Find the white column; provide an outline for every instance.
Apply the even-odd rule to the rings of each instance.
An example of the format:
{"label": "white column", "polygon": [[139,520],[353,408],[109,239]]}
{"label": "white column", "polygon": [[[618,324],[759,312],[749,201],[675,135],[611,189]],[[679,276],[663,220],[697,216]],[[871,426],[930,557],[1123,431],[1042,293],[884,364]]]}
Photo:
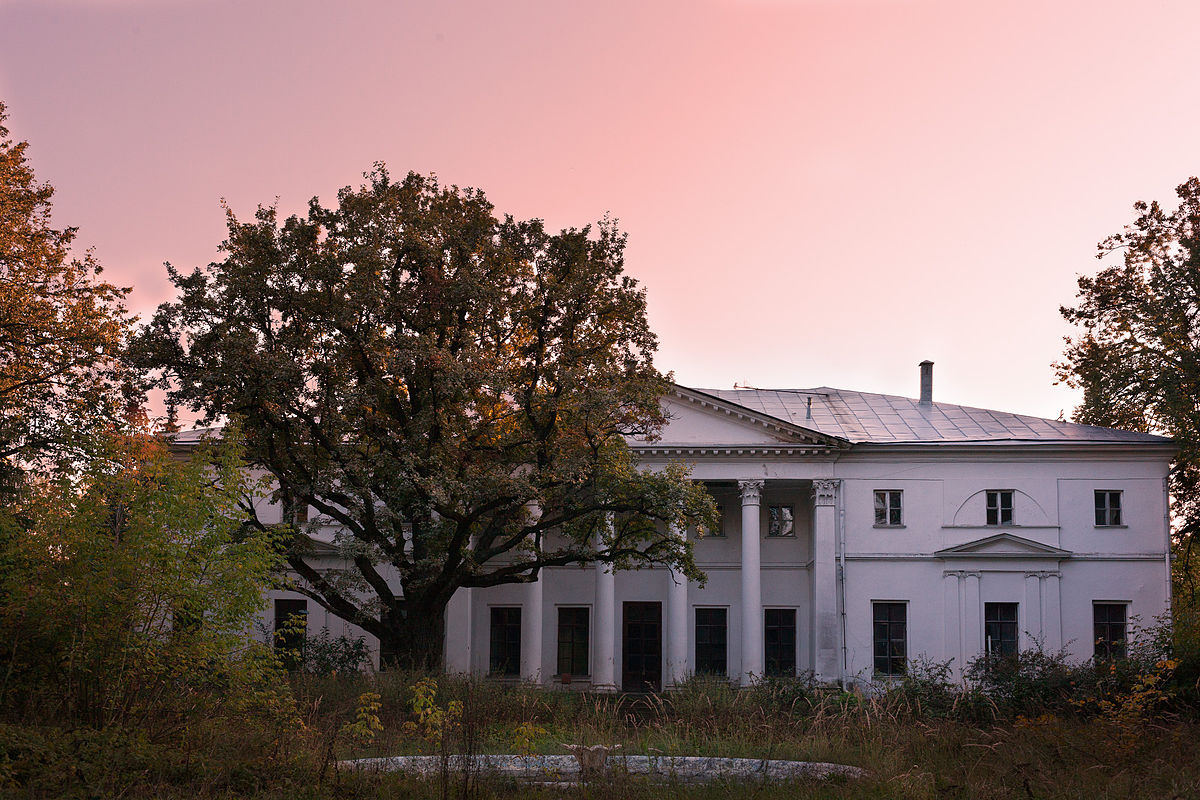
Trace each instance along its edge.
{"label": "white column", "polygon": [[944,636],[943,659],[948,660],[953,659],[952,669],[961,673],[963,656],[961,647],[960,624],[960,582],[959,575],[954,572],[946,572],[943,579],[944,611]]}
{"label": "white column", "polygon": [[1048,652],[1055,652],[1063,647],[1061,603],[1061,574],[1056,572],[1047,573],[1042,581],[1043,599],[1043,612],[1045,643],[1045,647]]}
{"label": "white column", "polygon": [[[981,577],[979,572],[969,572],[965,574],[964,598],[963,609],[965,662],[969,663],[982,653],[984,649],[984,638],[980,582]],[[963,663],[964,669],[967,664]]]}
{"label": "white column", "polygon": [[[682,573],[675,571],[668,571],[667,604],[667,650],[666,687],[672,687],[685,680],[689,672],[688,655],[689,651],[688,598],[688,580]],[[672,526],[672,534],[682,539],[686,539],[686,530],[677,526]]]}
{"label": "white column", "polygon": [[1039,642],[1045,643],[1046,633],[1043,622],[1041,594],[1042,588],[1042,573],[1031,572],[1025,574],[1024,600],[1022,612],[1019,616],[1021,622],[1020,639],[1020,647],[1024,650],[1031,650],[1036,648]]}
{"label": "white column", "polygon": [[[616,630],[615,577],[609,565],[599,562],[595,563],[595,596],[593,614],[594,630],[592,636],[593,647],[592,662],[592,680],[591,684],[593,691],[615,691],[617,687],[614,654]],[[602,537],[597,546],[603,548],[604,544]]]}
{"label": "white column", "polygon": [[761,494],[764,484],[763,480],[739,481],[742,505],[741,550],[741,659],[740,682],[741,686],[748,686],[763,676],[764,668],[763,636],[764,637],[761,589],[761,533],[760,518]]}
{"label": "white column", "polygon": [[446,607],[444,637],[445,668],[448,673],[470,673],[472,663],[472,612],[473,592],[471,588],[460,588],[454,594]]}
{"label": "white column", "polygon": [[812,578],[812,601],[814,656],[814,673],[817,681],[823,683],[835,683],[840,677],[838,646],[840,635],[837,608],[837,564],[836,497],[840,480],[813,480],[813,515],[812,538],[813,555]]}
{"label": "white column", "polygon": [[521,670],[521,677],[524,682],[540,683],[542,679],[543,605],[543,587],[545,570],[539,572],[537,580],[525,585],[525,596],[522,613]]}

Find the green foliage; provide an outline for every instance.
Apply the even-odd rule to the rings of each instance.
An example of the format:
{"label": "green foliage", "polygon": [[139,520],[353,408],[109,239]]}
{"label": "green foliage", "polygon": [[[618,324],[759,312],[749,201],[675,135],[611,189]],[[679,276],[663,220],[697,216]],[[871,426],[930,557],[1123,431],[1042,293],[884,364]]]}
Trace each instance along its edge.
{"label": "green foliage", "polygon": [[444,709],[437,702],[438,686],[437,679],[426,677],[417,682],[412,688],[411,710],[417,719],[405,723],[403,729],[406,733],[418,735],[426,741],[439,746],[462,725],[463,705],[462,700],[449,700]]}
{"label": "green foliage", "polygon": [[384,728],[379,716],[381,706],[379,694],[372,692],[365,692],[359,697],[354,720],[341,727],[341,733],[360,746],[370,745]]}
{"label": "green foliage", "polygon": [[248,490],[235,428],[221,445],[204,448],[187,461],[174,458],[159,442],[139,437],[113,438],[101,458],[88,465],[79,483],[48,486],[22,510],[26,523],[0,542],[0,559],[9,566],[0,576],[0,704],[7,714],[69,719],[97,726],[136,725],[169,718],[180,724],[203,708],[224,707],[272,683],[275,660],[247,640],[251,619],[259,611],[275,558],[269,537],[243,528],[239,499]]}
{"label": "green foliage", "polygon": [[[670,383],[651,361],[657,344],[646,322],[645,293],[623,270],[625,238],[613,222],[548,234],[541,222],[498,218],[481,191],[440,186],[434,178],[411,174],[398,182],[379,164],[359,189],[344,188],[331,209],[313,199],[305,216],[279,221],[274,208],[261,208],[248,223],[229,213],[224,260],[188,274],[169,269],[181,297],[161,307],[135,349],[139,365],[158,370],[173,402],[190,405],[213,421],[232,414],[244,420],[249,458],[272,472],[282,492],[338,523],[347,570],[317,570],[309,558],[305,531],[297,528],[287,557],[300,589],[380,639],[384,658],[400,666],[433,669],[441,665],[443,610],[456,589],[530,581],[542,568],[602,560],[625,568],[666,563],[699,580],[688,542],[670,533],[669,524],[716,526],[714,502],[680,464],[658,472],[639,469],[624,437],[654,435],[666,421],[658,400]],[[401,591],[384,578],[397,574]]]}
{"label": "green foliage", "polygon": [[370,649],[365,639],[344,634],[333,637],[327,628],[322,628],[318,633],[307,637],[303,649],[302,669],[306,672],[318,676],[328,676],[355,672],[366,668],[370,662]]}

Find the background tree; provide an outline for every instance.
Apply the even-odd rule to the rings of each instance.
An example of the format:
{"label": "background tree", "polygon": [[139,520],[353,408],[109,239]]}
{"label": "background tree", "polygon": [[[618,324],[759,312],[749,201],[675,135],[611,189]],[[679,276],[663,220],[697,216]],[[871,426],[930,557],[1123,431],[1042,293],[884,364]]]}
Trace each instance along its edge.
{"label": "background tree", "polygon": [[687,543],[669,534],[669,523],[715,522],[712,499],[678,467],[655,473],[639,470],[623,437],[653,435],[665,421],[658,401],[669,382],[652,364],[657,341],[646,325],[644,292],[622,272],[625,238],[612,222],[548,235],[541,222],[498,219],[481,191],[441,187],[434,178],[411,174],[398,183],[378,164],[363,187],[342,189],[336,209],[311,200],[307,215],[278,222],[274,208],[260,208],[253,222],[242,223],[229,211],[225,259],[185,276],[167,265],[181,298],[161,306],[139,345],[143,365],[161,368],[170,399],[203,412],[210,423],[230,414],[244,420],[249,459],[268,468],[291,503],[310,506],[342,529],[337,542],[352,569],[317,570],[305,531],[297,530],[287,555],[300,592],[380,638],[385,657],[434,669],[441,664],[444,608],[456,589],[533,581],[543,568],[600,560],[626,567],[665,563],[697,578]]}
{"label": "background tree", "polygon": [[122,380],[119,355],[132,323],[122,304],[127,291],[98,280],[101,268],[90,251],[79,258],[70,254],[76,228],[53,229],[50,217],[53,187],[37,181],[26,159],[27,142],[13,142],[3,124],[6,106],[0,102],[0,503],[24,471],[34,466],[45,472],[57,462],[69,462],[96,441],[91,434],[123,416],[126,401],[120,392]]}
{"label": "background tree", "polygon": [[1080,276],[1077,306],[1061,308],[1062,315],[1082,331],[1067,340],[1064,360],[1055,365],[1059,379],[1084,391],[1083,401],[1073,416],[1079,422],[1173,436],[1180,449],[1170,480],[1178,559],[1177,577],[1192,600],[1196,595],[1197,546],[1200,541],[1200,180],[1194,177],[1177,187],[1179,204],[1172,212],[1155,203],[1136,202],[1134,223],[1099,244],[1098,258],[1119,254],[1121,262],[1104,268],[1094,277]]}

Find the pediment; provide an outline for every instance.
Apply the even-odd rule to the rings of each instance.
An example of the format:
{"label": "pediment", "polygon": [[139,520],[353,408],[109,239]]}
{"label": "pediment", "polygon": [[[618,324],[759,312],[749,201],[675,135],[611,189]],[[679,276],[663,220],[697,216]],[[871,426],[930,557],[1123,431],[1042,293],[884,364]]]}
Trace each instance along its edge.
{"label": "pediment", "polygon": [[1072,552],[1008,533],[1000,533],[988,537],[937,551],[934,555],[940,558],[1047,558],[1060,559],[1069,557]]}
{"label": "pediment", "polygon": [[817,446],[825,448],[847,446],[847,442],[702,393],[677,386],[660,400],[668,419],[654,446],[680,446],[684,447],[801,445]]}

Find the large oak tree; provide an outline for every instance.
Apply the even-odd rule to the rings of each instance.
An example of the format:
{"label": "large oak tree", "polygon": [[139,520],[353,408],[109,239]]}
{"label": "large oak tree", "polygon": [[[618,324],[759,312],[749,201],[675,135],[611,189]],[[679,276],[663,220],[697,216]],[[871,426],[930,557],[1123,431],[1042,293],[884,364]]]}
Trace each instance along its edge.
{"label": "large oak tree", "polygon": [[658,401],[669,382],[651,363],[657,341],[647,326],[644,290],[622,272],[625,237],[612,222],[550,234],[539,220],[499,219],[481,191],[440,186],[434,178],[411,174],[398,183],[378,164],[361,187],[343,189],[331,209],[312,199],[306,215],[279,221],[274,208],[260,208],[253,221],[241,222],[230,210],[223,260],[185,275],[167,265],[181,296],[160,308],[141,340],[143,363],[161,369],[171,399],[203,412],[209,422],[233,415],[243,420],[249,458],[269,470],[291,502],[310,506],[339,529],[336,544],[350,569],[321,570],[301,524],[286,555],[298,591],[378,637],[386,657],[429,668],[441,665],[444,608],[456,589],[533,581],[545,567],[602,561],[624,568],[663,563],[697,578],[688,544],[669,532],[670,524],[712,523],[713,501],[679,466],[661,471],[640,470],[624,438],[654,435],[665,421]]}
{"label": "large oak tree", "polygon": [[1136,202],[1134,222],[1099,244],[1098,258],[1116,258],[1094,276],[1080,276],[1076,306],[1061,308],[1064,318],[1081,329],[1066,341],[1065,358],[1056,366],[1060,380],[1083,389],[1083,400],[1073,416],[1079,422],[1161,434],[1173,437],[1180,448],[1170,480],[1181,586],[1195,600],[1197,557],[1200,553],[1200,180],[1194,177],[1177,187],[1178,205],[1173,211],[1157,203]]}

